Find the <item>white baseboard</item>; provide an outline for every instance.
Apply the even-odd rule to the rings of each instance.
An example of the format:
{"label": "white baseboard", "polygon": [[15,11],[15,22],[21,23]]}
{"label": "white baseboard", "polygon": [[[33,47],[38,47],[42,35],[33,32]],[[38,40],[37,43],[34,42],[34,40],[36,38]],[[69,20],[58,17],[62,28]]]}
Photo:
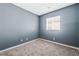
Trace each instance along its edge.
{"label": "white baseboard", "polygon": [[1,52],[7,51],[10,50],[14,48],[20,47],[21,46],[32,42],[38,40],[38,38],[33,40],[20,44],[15,46],[14,46],[1,50],[0,51]]}
{"label": "white baseboard", "polygon": [[1,50],[0,51],[1,52],[2,52],[15,48],[19,47],[26,44],[30,43],[39,39],[40,39],[53,43],[61,45],[67,47],[71,48],[76,49],[79,51],[79,48],[77,47],[72,46],[60,43],[48,40],[42,38],[38,38],[36,39],[35,39],[31,41],[20,44],[12,47]]}
{"label": "white baseboard", "polygon": [[[77,47],[72,46],[65,44],[60,43],[48,40],[44,39],[43,40],[53,43],[60,45],[71,48],[75,49],[79,51],[79,48]],[[38,38],[41,39],[43,38]]]}

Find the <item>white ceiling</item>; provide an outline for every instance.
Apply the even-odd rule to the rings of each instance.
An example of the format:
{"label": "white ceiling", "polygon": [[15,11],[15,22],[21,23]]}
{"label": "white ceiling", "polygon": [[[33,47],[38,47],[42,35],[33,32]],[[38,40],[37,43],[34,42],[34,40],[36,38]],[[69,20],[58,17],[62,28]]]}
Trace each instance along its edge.
{"label": "white ceiling", "polygon": [[67,6],[74,4],[72,3],[13,3],[16,5],[20,7],[33,13],[38,15],[42,15],[50,12],[58,9],[63,8]]}

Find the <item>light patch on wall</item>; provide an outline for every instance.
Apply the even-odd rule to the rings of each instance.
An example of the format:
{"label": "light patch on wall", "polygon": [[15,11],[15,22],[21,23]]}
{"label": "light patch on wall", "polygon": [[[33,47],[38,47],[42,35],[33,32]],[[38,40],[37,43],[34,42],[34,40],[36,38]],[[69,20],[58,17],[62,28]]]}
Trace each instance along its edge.
{"label": "light patch on wall", "polygon": [[60,31],[60,16],[54,16],[56,17],[47,18],[46,21],[46,30],[49,30]]}

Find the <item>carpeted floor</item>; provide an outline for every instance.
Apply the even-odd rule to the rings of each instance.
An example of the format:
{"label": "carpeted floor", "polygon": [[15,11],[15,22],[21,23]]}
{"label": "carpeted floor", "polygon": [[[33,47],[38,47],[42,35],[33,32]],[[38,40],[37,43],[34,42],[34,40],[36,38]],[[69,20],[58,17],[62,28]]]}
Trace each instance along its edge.
{"label": "carpeted floor", "polygon": [[74,49],[63,46],[53,43],[51,43],[47,41],[46,41],[43,39],[39,39],[37,40],[36,40],[30,43],[26,44],[23,45],[16,48],[11,49],[3,52],[0,52],[0,55],[5,56],[79,56],[79,51],[78,51]]}

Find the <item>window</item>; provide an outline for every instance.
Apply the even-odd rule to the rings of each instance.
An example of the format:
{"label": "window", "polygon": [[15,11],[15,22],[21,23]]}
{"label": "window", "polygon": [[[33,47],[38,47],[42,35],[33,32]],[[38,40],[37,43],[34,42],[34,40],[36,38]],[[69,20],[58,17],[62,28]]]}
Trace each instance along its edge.
{"label": "window", "polygon": [[47,18],[46,21],[47,22],[46,25],[47,25],[46,28],[47,30],[51,30],[60,31],[60,16],[54,16],[56,17]]}

